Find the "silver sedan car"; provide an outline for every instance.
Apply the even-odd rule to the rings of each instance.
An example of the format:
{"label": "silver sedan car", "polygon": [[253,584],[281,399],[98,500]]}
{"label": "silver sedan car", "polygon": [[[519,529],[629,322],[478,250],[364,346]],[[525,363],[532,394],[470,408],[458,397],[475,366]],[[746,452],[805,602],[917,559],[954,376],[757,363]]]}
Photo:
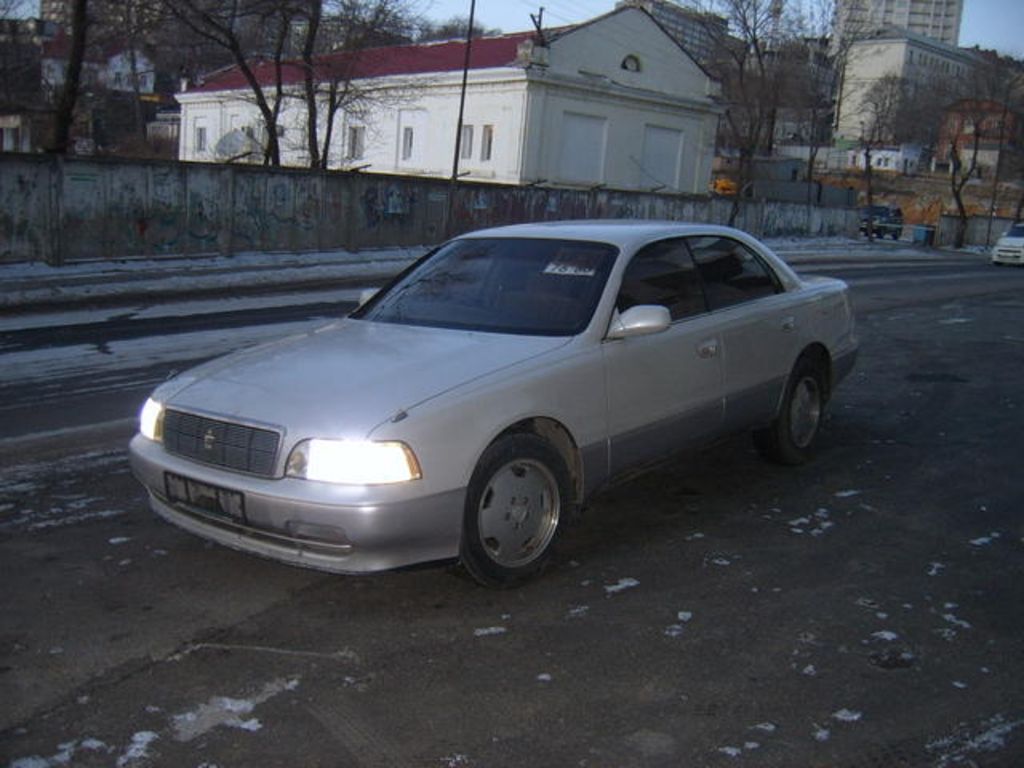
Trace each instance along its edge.
{"label": "silver sedan car", "polygon": [[542,570],[567,522],[590,495],[624,472],[730,433],[751,431],[760,450],[771,459],[796,465],[809,459],[829,396],[853,366],[858,346],[846,284],[830,278],[800,278],[766,247],[743,232],[724,227],[673,223],[590,221],[519,225],[479,231],[454,239],[418,261],[350,315],[317,330],[216,359],[163,383],[145,404],[131,449],[132,466],[158,514],[187,530],[224,545],[300,566],[344,573],[378,571],[426,561],[458,559],[481,584],[514,585]]}

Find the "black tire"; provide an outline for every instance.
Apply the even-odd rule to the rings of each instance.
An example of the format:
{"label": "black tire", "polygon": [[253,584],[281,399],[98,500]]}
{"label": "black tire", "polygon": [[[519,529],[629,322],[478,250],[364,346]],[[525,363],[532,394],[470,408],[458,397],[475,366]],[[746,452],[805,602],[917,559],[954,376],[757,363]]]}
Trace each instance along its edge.
{"label": "black tire", "polygon": [[900,233],[897,231],[895,231],[891,233],[892,239],[895,241],[899,239]]}
{"label": "black tire", "polygon": [[488,587],[509,587],[518,585],[540,573],[546,565],[565,521],[569,519],[573,501],[572,486],[569,473],[562,455],[543,438],[532,434],[515,434],[497,440],[482,455],[471,477],[466,498],[460,556],[462,564],[475,580]]}
{"label": "black tire", "polygon": [[824,414],[827,398],[826,373],[808,357],[801,357],[796,363],[787,383],[781,407],[778,416],[770,426],[754,433],[754,444],[765,458],[786,465],[802,465],[812,458],[816,440]]}

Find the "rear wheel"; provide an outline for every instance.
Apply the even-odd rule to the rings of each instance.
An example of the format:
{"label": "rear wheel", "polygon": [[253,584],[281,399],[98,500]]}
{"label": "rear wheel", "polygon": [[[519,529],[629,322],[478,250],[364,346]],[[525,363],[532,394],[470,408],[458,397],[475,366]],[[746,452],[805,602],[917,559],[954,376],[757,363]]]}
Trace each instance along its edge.
{"label": "rear wheel", "polygon": [[801,357],[795,365],[788,382],[779,414],[770,426],[754,433],[755,445],[766,458],[786,465],[797,465],[805,463],[811,458],[824,413],[827,396],[825,373],[820,366],[807,357]]}
{"label": "rear wheel", "polygon": [[467,493],[460,556],[465,569],[481,584],[498,587],[514,586],[539,573],[547,563],[572,501],[570,477],[561,454],[547,441],[533,434],[516,434],[499,439],[485,451],[473,473]]}

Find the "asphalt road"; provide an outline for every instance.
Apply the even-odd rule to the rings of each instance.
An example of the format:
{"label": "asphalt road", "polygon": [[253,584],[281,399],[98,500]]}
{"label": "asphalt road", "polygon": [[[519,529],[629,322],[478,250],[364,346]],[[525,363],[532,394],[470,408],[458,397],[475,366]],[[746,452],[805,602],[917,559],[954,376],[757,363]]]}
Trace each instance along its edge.
{"label": "asphalt road", "polygon": [[[602,494],[566,538],[551,570],[518,591],[488,592],[443,565],[353,579],[306,572],[213,547],[155,519],[129,474],[123,448],[130,428],[118,419],[56,439],[0,443],[0,612],[0,760],[11,766],[697,766],[1018,766],[1024,764],[1024,547],[1019,437],[1023,429],[1024,270],[834,266],[853,285],[863,345],[858,368],[835,396],[816,462],[796,470],[763,463],[742,437],[671,463]],[[74,391],[89,388],[83,377],[62,402],[58,385],[46,410],[84,410]],[[127,388],[107,402],[112,414],[130,413],[137,405]],[[35,432],[27,405],[20,424]]]}

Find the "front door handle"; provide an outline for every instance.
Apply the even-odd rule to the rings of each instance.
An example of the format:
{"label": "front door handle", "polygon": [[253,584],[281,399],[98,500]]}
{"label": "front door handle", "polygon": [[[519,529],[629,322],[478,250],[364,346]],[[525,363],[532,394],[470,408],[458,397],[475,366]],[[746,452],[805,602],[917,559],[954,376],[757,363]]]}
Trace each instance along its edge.
{"label": "front door handle", "polygon": [[713,358],[717,356],[719,349],[719,344],[717,339],[710,339],[699,344],[697,348],[697,353],[700,358],[705,359]]}

